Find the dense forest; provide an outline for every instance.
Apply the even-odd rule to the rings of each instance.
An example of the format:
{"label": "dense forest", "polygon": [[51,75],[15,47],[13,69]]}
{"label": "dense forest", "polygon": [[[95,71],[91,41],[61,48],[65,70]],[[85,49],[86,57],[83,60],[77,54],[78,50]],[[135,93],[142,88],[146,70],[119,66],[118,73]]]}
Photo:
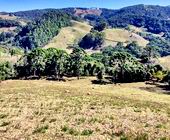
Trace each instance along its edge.
{"label": "dense forest", "polygon": [[5,27],[10,27],[21,26],[19,22],[12,20],[8,20],[0,19],[0,28]]}
{"label": "dense forest", "polygon": [[58,34],[61,28],[66,26],[70,25],[70,19],[71,19],[69,15],[64,13],[54,11],[50,11],[42,16],[40,19],[30,23],[27,26],[23,27],[16,37],[14,41],[15,45],[27,49],[25,48],[30,49],[40,47],[42,47],[48,43],[52,38]]}

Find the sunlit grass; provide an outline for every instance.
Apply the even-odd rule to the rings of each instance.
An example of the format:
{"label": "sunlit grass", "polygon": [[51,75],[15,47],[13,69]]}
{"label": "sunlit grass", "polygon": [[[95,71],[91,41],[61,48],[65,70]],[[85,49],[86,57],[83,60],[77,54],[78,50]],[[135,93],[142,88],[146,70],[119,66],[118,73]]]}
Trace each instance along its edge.
{"label": "sunlit grass", "polygon": [[79,81],[74,78],[69,79],[65,82],[59,82],[42,80],[38,81],[22,81],[18,80],[14,81],[5,81],[0,84],[0,126],[0,136],[9,138],[10,139],[19,139],[23,138],[30,139],[97,139],[101,140],[106,139],[118,139],[122,138],[131,139],[147,138],[154,139],[169,138],[170,134],[170,95],[161,93],[156,93],[144,90],[144,87],[153,88],[157,87],[150,85],[146,85],[143,83],[136,83],[116,85],[95,85],[91,84],[91,80],[96,79],[92,77],[79,80]]}

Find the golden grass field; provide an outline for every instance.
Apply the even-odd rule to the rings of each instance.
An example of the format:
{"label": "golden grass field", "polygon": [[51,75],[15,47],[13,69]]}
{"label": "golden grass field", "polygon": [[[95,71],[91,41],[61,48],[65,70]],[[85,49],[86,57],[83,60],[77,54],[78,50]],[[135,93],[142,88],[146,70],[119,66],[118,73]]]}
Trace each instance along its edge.
{"label": "golden grass field", "polygon": [[162,140],[170,139],[170,92],[157,87],[153,85],[145,85],[145,83],[138,83],[111,85],[113,84],[105,85],[95,85],[90,82],[96,78],[92,77],[78,80],[74,78],[69,79],[65,82],[50,81],[42,80],[37,81],[15,80],[4,81],[0,83],[0,139],[29,139],[40,140],[45,139],[52,140],[56,139],[57,140],[88,140],[125,139],[148,140],[146,139],[155,140],[157,139]]}
{"label": "golden grass field", "polygon": [[16,20],[18,18],[15,16],[11,16],[8,14],[2,15],[4,14],[0,14],[0,18],[10,20]]}
{"label": "golden grass field", "polygon": [[17,27],[3,27],[5,28],[0,28],[0,33],[5,32],[10,32],[14,31]]}
{"label": "golden grass field", "polygon": [[145,47],[149,42],[140,36],[134,33],[124,29],[107,29],[104,31],[106,35],[106,43],[107,47],[109,45],[116,45],[118,41],[119,42],[122,42],[126,44],[129,42],[136,41],[140,46],[144,46]]}

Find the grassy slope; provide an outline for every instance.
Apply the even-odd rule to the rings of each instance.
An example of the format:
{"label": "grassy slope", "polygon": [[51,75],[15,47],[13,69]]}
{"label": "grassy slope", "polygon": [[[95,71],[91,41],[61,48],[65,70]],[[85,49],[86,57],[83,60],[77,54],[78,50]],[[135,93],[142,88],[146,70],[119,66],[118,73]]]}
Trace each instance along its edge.
{"label": "grassy slope", "polygon": [[146,46],[148,43],[149,42],[140,36],[127,30],[123,29],[107,29],[104,31],[106,35],[106,44],[109,45],[113,44],[117,44],[117,42],[122,42],[126,44],[129,42],[135,41],[138,42],[139,45],[142,46]]}
{"label": "grassy slope", "polygon": [[[72,43],[77,42],[90,31],[91,27],[87,23],[83,23],[75,21],[73,21],[73,25],[72,27],[68,27],[61,29],[60,33],[50,41],[48,45],[45,46],[45,48],[55,47],[65,49],[67,49],[68,46],[74,44]],[[118,41],[119,42],[125,42],[127,43],[129,41],[136,41],[142,46],[147,46],[145,45],[149,42],[147,41],[138,35],[134,33],[132,33],[126,30],[122,29],[108,29],[104,31],[106,33],[106,37],[105,46],[112,45],[116,45]]]}
{"label": "grassy slope", "polygon": [[[22,54],[23,56],[23,50],[20,50],[19,54],[17,54],[13,56],[10,55],[9,50],[8,48],[0,45],[0,63],[3,62],[4,62],[8,61],[12,63],[16,63],[19,59],[21,56]],[[18,48],[14,48],[12,49],[17,49],[19,52]]]}
{"label": "grassy slope", "polygon": [[163,57],[158,59],[160,63],[161,64],[166,68],[169,70],[170,70],[170,56],[165,56],[167,57]]}
{"label": "grassy slope", "polygon": [[[9,50],[5,47],[3,46],[5,45],[0,45],[0,62],[4,62],[8,61],[13,63],[17,62],[17,61],[21,56],[22,55],[15,56],[10,57],[12,56],[9,54]],[[15,16],[11,16],[7,14],[5,15],[0,14],[0,18],[6,20],[4,19],[11,20],[15,20],[20,22],[21,24],[21,25],[25,26],[27,23],[28,22],[24,20]],[[5,32],[14,32],[14,30],[18,27],[3,27],[5,28],[0,28],[0,33]],[[21,53],[23,53],[22,51]]]}
{"label": "grassy slope", "polygon": [[[66,82],[58,82],[41,80],[39,81],[5,81],[0,84],[0,102],[1,100],[0,109],[0,137],[12,139],[23,139],[21,138],[30,139],[96,139],[100,140],[113,138],[116,139],[127,137],[142,139],[149,137],[151,139],[156,139],[165,137],[170,138],[170,96],[168,94],[163,94],[162,91],[153,86],[142,83],[137,83],[117,85],[92,85],[91,82],[94,78],[89,78],[87,79],[81,79],[80,81],[74,80],[70,80]],[[150,92],[145,90],[145,89],[150,90]],[[156,89],[157,93],[153,92]]]}
{"label": "grassy slope", "polygon": [[90,27],[87,23],[76,22],[78,21],[72,21],[73,25],[72,27],[66,27],[62,29],[61,30],[59,34],[50,41],[48,45],[45,46],[45,48],[55,47],[65,49],[67,49],[68,46],[73,45],[75,41],[77,42],[88,33],[89,33],[91,29],[91,25]]}

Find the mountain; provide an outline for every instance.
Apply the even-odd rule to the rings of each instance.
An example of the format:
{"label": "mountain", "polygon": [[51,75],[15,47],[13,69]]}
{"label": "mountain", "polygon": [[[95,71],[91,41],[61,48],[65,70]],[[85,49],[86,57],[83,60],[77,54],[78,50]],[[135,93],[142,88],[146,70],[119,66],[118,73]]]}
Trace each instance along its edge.
{"label": "mountain", "polygon": [[28,11],[24,11],[12,13],[16,16],[28,19],[34,20],[40,17],[44,14],[52,10],[57,11],[68,13],[73,16],[82,17],[80,18],[85,19],[91,22],[91,24],[94,24],[102,20],[106,21],[110,26],[115,27],[125,27],[130,24],[136,26],[140,27],[142,26],[148,29],[148,31],[155,33],[166,32],[166,33],[170,31],[170,7],[168,6],[164,7],[164,6],[143,5],[141,5],[143,4],[139,5],[131,6],[115,10],[110,9],[106,9],[100,8],[102,9],[94,8],[73,8],[53,9],[34,10]]}
{"label": "mountain", "polygon": [[[41,9],[26,11],[21,11],[12,13],[0,12],[0,25],[3,25],[3,27],[0,26],[0,32],[3,32],[0,36],[0,38],[9,38],[7,42],[5,39],[5,42],[12,43],[12,46],[19,46],[23,48],[27,48],[31,49],[35,47],[46,47],[53,46],[63,48],[67,48],[71,44],[77,43],[83,37],[91,31],[89,30],[101,22],[105,22],[107,25],[107,29],[103,31],[106,34],[104,47],[110,45],[115,46],[119,42],[126,44],[135,41],[141,46],[145,47],[147,45],[153,46],[157,46],[160,48],[160,52],[162,56],[170,54],[170,7],[168,6],[162,7],[164,6],[143,5],[141,4],[127,7],[115,10],[114,9],[94,8],[82,8],[78,7],[74,8],[52,9]],[[11,32],[15,32],[11,39],[8,34],[3,34],[6,32]],[[78,24],[70,25],[71,20]],[[61,22],[57,21],[59,15],[59,20],[64,20]],[[57,18],[52,14],[57,13]],[[67,15],[68,19],[65,17]],[[24,24],[20,24],[23,22]],[[4,18],[7,17],[7,19]]]}
{"label": "mountain", "polygon": [[[59,48],[63,49],[68,50],[69,46],[73,46],[75,42],[77,44],[85,35],[89,33],[92,27],[86,22],[84,22],[72,21],[72,25],[67,27],[62,28],[59,34],[52,39],[45,47],[46,48]],[[135,41],[136,42],[141,46],[145,47],[148,43],[150,41],[148,41],[133,31],[129,31],[125,29],[118,29],[114,28],[112,29],[106,29],[103,31],[105,34],[105,38],[104,47],[106,47],[110,45],[114,46],[119,42],[121,42],[125,44]]]}

